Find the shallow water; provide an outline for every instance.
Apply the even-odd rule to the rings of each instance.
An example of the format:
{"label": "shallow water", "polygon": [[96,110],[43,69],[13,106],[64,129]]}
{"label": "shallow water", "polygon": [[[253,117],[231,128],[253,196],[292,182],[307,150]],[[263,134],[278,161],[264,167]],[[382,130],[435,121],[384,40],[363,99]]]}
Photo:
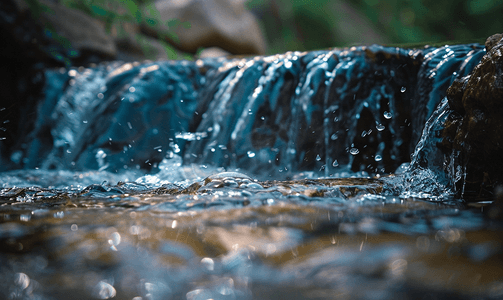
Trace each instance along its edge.
{"label": "shallow water", "polygon": [[[0,296],[11,299],[233,299],[410,299],[423,298],[496,299],[503,296],[503,270],[499,262],[501,255],[501,224],[488,221],[479,210],[467,209],[455,199],[431,199],[426,195],[394,194],[390,186],[395,186],[398,179],[394,177],[381,178],[303,179],[284,181],[259,181],[238,172],[217,173],[204,179],[172,183],[144,183],[145,176],[134,182],[94,184],[84,187],[76,183],[92,175],[51,171],[25,172],[21,174],[10,173],[10,179],[17,177],[19,187],[4,187],[0,192]],[[74,185],[46,188],[33,184],[42,178],[56,180],[74,178]],[[102,178],[107,174],[93,174]]]}
{"label": "shallow water", "polygon": [[488,219],[483,212],[488,203],[466,204],[452,196],[451,184],[438,163],[443,158],[435,147],[448,108],[442,100],[451,81],[470,72],[484,53],[481,45],[464,45],[410,50],[377,46],[251,58],[189,62],[107,63],[94,68],[47,71],[46,98],[40,103],[31,134],[21,138],[8,158],[2,158],[0,178],[0,298],[13,299],[375,299],[503,299],[502,222]]}

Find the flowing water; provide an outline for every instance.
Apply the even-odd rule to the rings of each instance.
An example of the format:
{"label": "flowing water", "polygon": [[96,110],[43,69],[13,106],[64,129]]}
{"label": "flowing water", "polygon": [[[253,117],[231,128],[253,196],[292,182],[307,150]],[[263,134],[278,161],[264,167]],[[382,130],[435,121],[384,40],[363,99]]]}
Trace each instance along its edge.
{"label": "flowing water", "polygon": [[501,266],[501,224],[483,216],[484,202],[468,206],[453,197],[449,176],[441,170],[443,154],[434,148],[448,110],[444,92],[455,77],[467,75],[485,53],[481,45],[460,45],[412,50],[376,46],[304,53],[294,52],[269,57],[213,59],[184,62],[107,63],[92,67],[47,71],[45,97],[38,107],[29,135],[20,138],[9,157],[3,159],[4,172],[0,174],[0,297],[8,299],[465,299],[497,299],[503,297],[503,270]]}

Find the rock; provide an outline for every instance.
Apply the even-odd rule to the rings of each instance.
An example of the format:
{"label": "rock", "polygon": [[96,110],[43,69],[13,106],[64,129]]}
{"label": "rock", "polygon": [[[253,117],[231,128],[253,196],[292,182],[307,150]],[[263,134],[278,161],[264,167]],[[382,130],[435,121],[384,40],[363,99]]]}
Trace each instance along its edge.
{"label": "rock", "polygon": [[[352,1],[340,0],[325,1],[321,3],[310,1],[293,1],[286,2],[279,0],[269,0],[267,1],[249,1],[249,6],[254,15],[259,19],[265,31],[269,52],[278,53],[295,50],[299,51],[331,48],[335,46],[385,44],[391,42],[382,31],[382,26],[376,27],[363,12],[355,8]],[[288,36],[284,36],[284,32],[288,32]]]}
{"label": "rock", "polygon": [[160,60],[175,59],[179,57],[179,53],[176,53],[176,57],[173,57],[168,54],[164,46],[160,41],[149,36],[145,36],[141,34],[135,35],[131,34],[124,37],[114,39],[118,50],[117,55],[117,60],[130,61],[141,61],[146,59],[154,61]]}
{"label": "rock", "polygon": [[503,34],[495,34],[487,38],[487,39],[485,43],[486,49],[491,49],[503,38]]}
{"label": "rock", "polygon": [[443,166],[454,166],[446,170],[454,184],[457,196],[469,201],[492,200],[495,188],[503,183],[503,141],[503,83],[503,36],[499,34],[488,38],[486,44],[486,54],[470,75],[457,80],[452,84],[447,93],[448,101],[452,112],[447,119],[442,135],[443,139],[441,147],[447,157]]}
{"label": "rock", "polygon": [[5,170],[11,167],[12,162],[10,158],[14,148],[22,147],[19,137],[26,136],[33,128],[34,119],[32,115],[36,114],[38,98],[44,87],[45,81],[44,68],[53,67],[63,67],[68,60],[65,49],[45,34],[42,27],[31,14],[28,6],[23,0],[3,0],[0,6],[0,38],[2,42],[0,49],[0,56],[2,60],[0,67],[0,157],[1,161],[0,170]]}
{"label": "rock", "polygon": [[[257,21],[251,12],[246,10],[244,1],[235,0],[165,0],[155,2],[153,6],[145,9],[146,15],[152,19],[157,19],[161,24],[146,23],[142,27],[142,31],[150,35],[161,38],[174,45],[182,51],[194,53],[201,47],[219,47],[233,54],[264,54],[266,46]],[[168,21],[178,20],[181,24],[174,29],[168,27]],[[174,33],[175,37],[164,34],[169,30]]]}
{"label": "rock", "polygon": [[47,28],[52,28],[56,34],[66,39],[74,49],[80,52],[80,56],[95,55],[102,59],[112,59],[117,55],[117,50],[113,40],[105,31],[104,27],[93,18],[77,10],[46,0],[41,0],[41,5],[46,7],[40,15],[40,19]]}
{"label": "rock", "polygon": [[489,218],[494,219],[503,219],[503,186],[499,184],[494,190],[494,201],[486,210],[486,214]]}
{"label": "rock", "polygon": [[198,56],[199,59],[210,58],[223,57],[231,55],[230,53],[220,48],[216,47],[209,47],[211,48],[207,48],[200,52]]}

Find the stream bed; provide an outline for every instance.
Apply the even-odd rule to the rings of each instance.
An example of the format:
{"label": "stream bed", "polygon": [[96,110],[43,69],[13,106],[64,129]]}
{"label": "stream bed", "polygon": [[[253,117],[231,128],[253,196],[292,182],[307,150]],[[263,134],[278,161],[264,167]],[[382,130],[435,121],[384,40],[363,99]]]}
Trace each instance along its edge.
{"label": "stream bed", "polygon": [[[3,297],[10,299],[181,299],[484,299],[500,299],[503,295],[501,259],[501,224],[488,221],[478,208],[469,209],[454,199],[437,199],[422,195],[393,195],[388,186],[395,178],[304,179],[285,181],[259,181],[240,173],[224,171],[184,187],[170,183],[148,184],[132,182],[44,188],[34,185],[4,188],[0,192],[0,288]],[[24,172],[23,180],[34,180],[38,177],[105,177],[97,174],[71,174],[67,172]]]}

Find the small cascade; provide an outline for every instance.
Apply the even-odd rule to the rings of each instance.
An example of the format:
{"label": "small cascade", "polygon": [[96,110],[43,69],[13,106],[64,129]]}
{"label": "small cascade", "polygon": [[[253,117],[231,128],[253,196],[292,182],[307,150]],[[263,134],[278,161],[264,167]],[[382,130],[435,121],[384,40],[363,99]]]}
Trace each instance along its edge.
{"label": "small cascade", "polygon": [[[208,81],[218,81],[219,84],[210,85],[197,111],[207,108],[200,121],[192,126],[193,130],[200,132],[208,129],[208,138],[191,142],[185,154],[185,159],[190,162],[212,164],[233,168],[238,167],[260,174],[275,176],[300,171],[311,171],[318,175],[333,176],[361,171],[370,173],[392,171],[408,156],[401,148],[408,129],[403,124],[410,116],[402,103],[411,100],[416,73],[421,59],[420,51],[412,51],[375,46],[343,50],[321,51],[305,53],[293,52],[276,56],[237,60],[213,71]],[[381,149],[378,157],[372,149]]]}
{"label": "small cascade", "polygon": [[[41,102],[36,128],[25,141],[26,148],[13,153],[23,159],[18,159],[19,165],[30,168],[37,167],[48,169],[106,169],[113,172],[128,169],[150,169],[159,162],[171,151],[179,152],[185,141],[175,137],[178,132],[186,132],[196,106],[198,91],[204,82],[204,78],[196,65],[184,61],[178,62],[165,62],[138,64],[114,62],[100,65],[94,68],[82,68],[66,70],[60,73],[47,71],[49,75],[58,77],[62,83],[59,87],[50,86],[46,89],[46,101]],[[54,93],[58,88],[63,89],[64,93]]]}
{"label": "small cascade", "polygon": [[[183,158],[183,166],[195,169],[246,171],[262,179],[283,179],[305,177],[342,177],[392,173],[403,163],[409,161],[425,122],[445,95],[445,91],[453,80],[470,72],[485,52],[481,45],[462,45],[412,50],[375,46],[307,52],[291,52],[267,57],[206,59],[194,61],[167,61],[136,63],[111,62],[88,68],[75,68],[46,72],[45,100],[39,103],[34,129],[28,136],[20,137],[21,146],[11,153],[10,161],[20,168],[35,168],[65,170],[95,170],[119,173],[125,170],[138,171],[139,175],[170,169],[179,163],[169,162],[174,158]],[[206,171],[180,171],[164,177],[183,179],[181,174],[189,174],[186,179],[199,179]],[[415,154],[414,161],[421,161],[425,155]],[[423,144],[422,152],[435,143]]]}
{"label": "small cascade", "polygon": [[[206,59],[194,61],[166,61],[135,63],[109,62],[92,67],[45,71],[45,92],[35,110],[29,132],[0,152],[0,299],[67,299],[69,294],[88,299],[277,299],[277,294],[289,299],[322,298],[339,295],[357,299],[416,297],[420,292],[433,298],[498,299],[503,295],[503,268],[497,266],[501,253],[501,222],[490,218],[501,217],[501,206],[463,202],[465,194],[475,192],[466,160],[486,149],[481,139],[472,140],[473,149],[464,146],[467,135],[458,133],[463,122],[479,124],[471,135],[497,137],[503,125],[485,124],[484,112],[496,120],[503,108],[488,100],[489,109],[474,116],[463,113],[465,79],[455,81],[445,98],[446,88],[457,77],[469,73],[485,51],[478,44],[412,50],[377,46],[307,52],[291,52],[267,57]],[[470,78],[479,80],[482,70],[479,63]],[[494,146],[490,165],[501,149]],[[481,214],[475,207],[488,208]],[[482,61],[493,63],[486,55]],[[461,188],[461,197],[454,193]]]}
{"label": "small cascade", "polygon": [[439,48],[425,48],[424,59],[418,73],[417,85],[412,106],[413,115],[415,116],[412,120],[413,125],[411,151],[413,150],[419,140],[426,121],[436,109],[441,100],[446,96],[446,92],[448,88],[456,78],[460,78],[469,74],[480,61],[486,52],[483,45],[475,44],[467,45],[449,45]]}
{"label": "small cascade", "polygon": [[408,195],[415,196],[422,195],[431,198],[440,197],[444,197],[452,194],[452,187],[450,182],[443,170],[444,155],[438,150],[437,146],[442,140],[441,134],[450,111],[447,98],[444,98],[425,124],[421,137],[412,156],[412,161],[406,168],[403,173],[398,175],[398,180],[392,180],[395,185],[394,189]]}
{"label": "small cascade", "polygon": [[409,50],[376,46],[303,53],[295,52],[267,57],[258,57],[231,61],[207,74],[208,84],[203,90],[197,111],[204,112],[201,118],[194,120],[190,130],[201,132],[207,131],[208,138],[190,142],[185,155],[186,162],[244,169],[259,175],[288,178],[297,171],[310,171],[315,176],[333,176],[338,177],[393,172],[400,164],[409,160],[427,119],[444,96],[447,88],[456,77],[466,75],[485,54],[481,45],[459,45],[419,50]]}

